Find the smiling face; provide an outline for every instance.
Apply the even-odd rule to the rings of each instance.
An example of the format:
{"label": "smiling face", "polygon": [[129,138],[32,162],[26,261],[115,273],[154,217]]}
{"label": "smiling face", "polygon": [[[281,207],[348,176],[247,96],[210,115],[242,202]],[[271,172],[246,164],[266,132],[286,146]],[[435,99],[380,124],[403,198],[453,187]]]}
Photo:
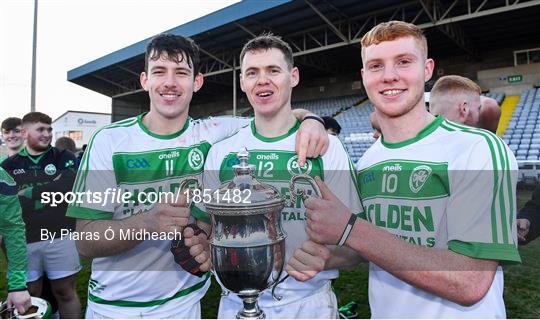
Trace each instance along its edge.
{"label": "smiling face", "polygon": [[31,151],[40,152],[46,151],[49,146],[50,146],[52,138],[52,129],[51,125],[41,122],[34,122],[30,123],[25,123],[24,126],[24,130],[23,130],[26,141],[27,148]]}
{"label": "smiling face", "polygon": [[299,73],[296,67],[290,68],[287,63],[283,54],[279,49],[273,48],[268,49],[263,49],[247,51],[242,60],[240,82],[242,91],[246,93],[247,98],[254,109],[255,116],[271,117],[283,111],[290,111],[290,105],[292,90],[299,82]]}
{"label": "smiling face", "polygon": [[425,81],[430,80],[433,70],[434,64],[432,59],[427,59],[420,42],[412,36],[406,36],[392,40],[370,45],[362,49],[363,55],[363,67],[362,72],[363,82],[370,100],[381,114],[388,117],[398,117],[406,114],[414,108],[425,108],[423,98]]}
{"label": "smiling face", "polygon": [[22,127],[21,125],[20,125],[10,130],[2,129],[2,138],[5,142],[9,150],[13,151],[17,151],[20,149],[24,142]]}
{"label": "smiling face", "polygon": [[150,102],[150,112],[155,112],[164,118],[171,120],[181,117],[189,112],[189,106],[194,92],[197,92],[202,86],[204,77],[200,74],[194,75],[193,68],[187,62],[187,58],[183,57],[179,57],[176,62],[169,58],[167,54],[163,53],[156,59],[149,59],[148,64],[148,71],[141,73],[140,80],[142,88],[149,92]]}

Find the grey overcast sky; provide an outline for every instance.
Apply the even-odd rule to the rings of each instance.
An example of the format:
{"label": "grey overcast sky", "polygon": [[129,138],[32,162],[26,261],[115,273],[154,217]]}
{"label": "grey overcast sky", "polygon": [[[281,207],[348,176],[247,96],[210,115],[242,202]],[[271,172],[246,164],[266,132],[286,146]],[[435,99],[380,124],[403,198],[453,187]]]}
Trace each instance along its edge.
{"label": "grey overcast sky", "polygon": [[[71,83],[67,81],[67,71],[134,43],[230,5],[239,1],[231,0],[39,0],[38,15],[36,110],[48,114],[54,119],[68,110],[103,112],[111,112],[111,99],[105,96]],[[21,117],[30,111],[30,95],[32,48],[32,36],[34,0],[1,0],[0,5],[0,120],[10,116]]]}

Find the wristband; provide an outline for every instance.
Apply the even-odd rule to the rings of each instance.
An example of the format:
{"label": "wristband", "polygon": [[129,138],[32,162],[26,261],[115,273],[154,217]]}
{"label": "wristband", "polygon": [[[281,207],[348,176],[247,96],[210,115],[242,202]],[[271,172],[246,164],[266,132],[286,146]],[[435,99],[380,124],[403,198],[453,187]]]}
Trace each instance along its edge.
{"label": "wristband", "polygon": [[317,121],[323,125],[324,128],[325,124],[325,123],[323,119],[317,116],[313,115],[309,115],[305,117],[304,117],[302,121],[302,122],[308,119],[312,119]]}
{"label": "wristband", "polygon": [[356,215],[351,213],[351,216],[341,236],[339,242],[338,240],[337,246],[343,246],[348,238],[351,232],[356,221],[357,217]]}

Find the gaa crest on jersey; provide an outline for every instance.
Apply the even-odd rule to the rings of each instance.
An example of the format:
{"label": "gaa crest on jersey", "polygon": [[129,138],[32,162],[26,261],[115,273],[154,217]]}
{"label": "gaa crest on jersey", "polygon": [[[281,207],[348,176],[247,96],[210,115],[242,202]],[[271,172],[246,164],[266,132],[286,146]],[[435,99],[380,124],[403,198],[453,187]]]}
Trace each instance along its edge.
{"label": "gaa crest on jersey", "polygon": [[56,174],[57,170],[54,164],[49,164],[44,168],[44,172],[48,175],[52,175]]}
{"label": "gaa crest on jersey", "polygon": [[425,165],[421,165],[416,167],[412,170],[409,180],[409,186],[411,191],[416,194],[420,191],[427,181],[430,176],[432,172],[432,170],[429,166]]}
{"label": "gaa crest on jersey", "polygon": [[288,160],[287,164],[287,168],[288,172],[292,175],[297,174],[308,174],[311,172],[312,168],[312,164],[311,160],[307,159],[306,158],[306,162],[301,168],[298,164],[298,157],[299,156],[295,155]]}
{"label": "gaa crest on jersey", "polygon": [[192,148],[188,154],[188,163],[190,167],[194,170],[198,170],[202,168],[204,163],[204,154],[197,148]]}

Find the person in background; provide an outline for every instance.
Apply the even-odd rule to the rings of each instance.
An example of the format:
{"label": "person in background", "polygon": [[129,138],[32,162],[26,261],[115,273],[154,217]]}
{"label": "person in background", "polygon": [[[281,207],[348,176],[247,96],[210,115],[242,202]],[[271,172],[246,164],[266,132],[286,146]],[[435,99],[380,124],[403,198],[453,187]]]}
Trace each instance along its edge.
{"label": "person in background", "polygon": [[69,137],[61,137],[57,139],[55,143],[55,147],[61,151],[66,150],[70,151],[74,154],[76,154],[77,150],[76,145],[74,140]]}
{"label": "person in background", "polygon": [[[74,240],[67,236],[61,237],[61,233],[75,229],[75,220],[66,217],[67,203],[63,202],[55,206],[43,202],[44,195],[54,192],[66,193],[71,190],[76,173],[75,157],[70,151],[61,151],[51,146],[52,134],[51,119],[48,115],[38,112],[30,112],[22,118],[23,133],[27,145],[17,154],[5,160],[1,165],[13,178],[17,182],[19,198],[26,228],[28,259],[28,289],[32,296],[42,296],[42,287],[45,274],[51,281],[51,288],[59,308],[59,313],[62,318],[79,318],[81,314],[80,303],[75,289],[76,275],[81,267]],[[43,230],[46,230],[52,239],[43,240]]]}
{"label": "person in background", "polygon": [[540,184],[538,184],[533,192],[532,197],[524,206],[519,212],[517,218],[517,229],[518,233],[519,243],[524,245],[536,239],[540,234]]}
{"label": "person in background", "polygon": [[341,131],[341,127],[338,122],[338,121],[333,118],[334,117],[327,116],[323,116],[322,118],[325,124],[325,128],[329,135],[330,134],[338,137]]}
{"label": "person in background", "polygon": [[464,77],[456,75],[448,75],[440,78],[436,81],[430,93],[430,99],[429,112],[435,116],[440,114],[446,119],[457,123],[479,128],[480,126],[480,114],[481,104],[480,100],[481,88],[473,81]]}
{"label": "person in background", "polygon": [[1,157],[0,155],[0,163],[8,157],[18,153],[24,146],[24,139],[22,131],[22,119],[14,117],[11,117],[4,120],[1,125],[1,136],[7,147],[7,156]]}
{"label": "person in background", "polygon": [[498,126],[501,114],[501,109],[499,105],[495,99],[485,96],[481,96],[481,105],[479,123],[479,127],[491,131],[492,133],[496,133]]}

